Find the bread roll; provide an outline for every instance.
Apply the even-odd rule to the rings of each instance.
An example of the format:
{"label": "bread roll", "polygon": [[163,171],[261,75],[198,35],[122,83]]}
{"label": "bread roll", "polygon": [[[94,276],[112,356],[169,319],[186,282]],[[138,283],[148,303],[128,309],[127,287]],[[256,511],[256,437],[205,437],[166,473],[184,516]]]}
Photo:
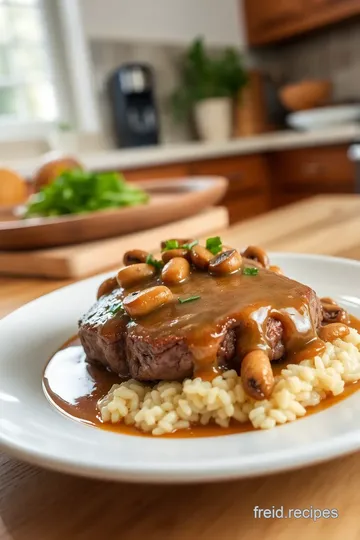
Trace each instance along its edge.
{"label": "bread roll", "polygon": [[9,169],[3,168],[0,171],[0,206],[10,206],[19,204],[24,203],[27,197],[27,184],[25,180],[17,173]]}

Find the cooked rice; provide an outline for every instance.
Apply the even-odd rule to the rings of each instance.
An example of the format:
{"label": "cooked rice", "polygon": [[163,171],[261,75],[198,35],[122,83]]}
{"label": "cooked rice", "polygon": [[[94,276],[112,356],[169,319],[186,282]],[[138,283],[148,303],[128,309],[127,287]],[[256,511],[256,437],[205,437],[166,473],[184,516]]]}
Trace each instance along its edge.
{"label": "cooked rice", "polygon": [[152,388],[133,379],[113,386],[105,397],[98,402],[103,422],[117,423],[122,422],[154,435],[161,435],[198,424],[206,425],[212,422],[227,428],[232,418],[242,423],[250,421],[254,428],[269,429],[305,415],[307,407],[314,406],[331,394],[335,396],[343,393],[345,384],[360,380],[360,335],[352,328],[350,334],[342,340],[338,339],[331,343],[326,343],[326,349],[323,355],[294,364],[287,365],[275,379],[275,384],[271,398],[267,400],[255,401],[245,393],[241,380],[236,371],[230,370],[210,382],[203,381],[199,378],[185,380],[182,382],[160,382]]}

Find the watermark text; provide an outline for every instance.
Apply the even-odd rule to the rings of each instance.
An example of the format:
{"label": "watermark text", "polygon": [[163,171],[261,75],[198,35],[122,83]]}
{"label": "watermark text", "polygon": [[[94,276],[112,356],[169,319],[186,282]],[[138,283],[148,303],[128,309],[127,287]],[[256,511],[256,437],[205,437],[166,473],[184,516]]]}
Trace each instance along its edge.
{"label": "watermark text", "polygon": [[274,506],[270,508],[260,508],[259,506],[255,506],[253,510],[254,519],[269,519],[273,518],[278,519],[286,519],[290,518],[295,519],[309,519],[315,522],[321,519],[335,519],[339,516],[337,508],[329,509],[327,508],[323,509],[315,508],[312,506],[303,509],[297,508],[290,508],[286,509],[283,505],[278,507]]}

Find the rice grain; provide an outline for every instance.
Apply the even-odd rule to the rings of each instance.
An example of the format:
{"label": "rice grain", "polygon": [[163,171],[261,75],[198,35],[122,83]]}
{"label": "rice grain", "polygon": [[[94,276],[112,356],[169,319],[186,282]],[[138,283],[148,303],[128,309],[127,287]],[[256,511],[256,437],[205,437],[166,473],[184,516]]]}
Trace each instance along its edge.
{"label": "rice grain", "polygon": [[317,405],[329,395],[338,395],[343,392],[346,384],[360,380],[360,335],[352,328],[349,335],[332,343],[326,343],[326,349],[322,356],[304,360],[298,364],[288,364],[276,378],[271,398],[257,402],[245,394],[241,379],[234,370],[230,370],[210,381],[203,381],[199,378],[183,380],[183,383],[165,381],[158,383],[152,388],[132,379],[117,385],[113,385],[107,395],[98,402],[103,422],[124,423],[156,436],[164,435],[178,429],[186,429],[195,424],[206,425],[213,422],[226,429],[232,419],[242,423],[250,421],[256,429],[272,429],[275,425],[293,421],[306,414],[306,408]]}

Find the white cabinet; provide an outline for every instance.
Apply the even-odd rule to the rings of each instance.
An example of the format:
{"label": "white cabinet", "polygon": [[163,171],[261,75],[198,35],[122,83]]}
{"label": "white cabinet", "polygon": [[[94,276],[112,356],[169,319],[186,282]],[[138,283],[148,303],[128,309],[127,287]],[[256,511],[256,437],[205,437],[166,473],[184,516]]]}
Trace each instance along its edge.
{"label": "white cabinet", "polygon": [[126,40],[151,41],[160,43],[188,44],[195,36],[203,35],[210,45],[244,45],[244,30],[242,24],[241,6],[237,0],[80,0],[86,35],[90,38]]}

